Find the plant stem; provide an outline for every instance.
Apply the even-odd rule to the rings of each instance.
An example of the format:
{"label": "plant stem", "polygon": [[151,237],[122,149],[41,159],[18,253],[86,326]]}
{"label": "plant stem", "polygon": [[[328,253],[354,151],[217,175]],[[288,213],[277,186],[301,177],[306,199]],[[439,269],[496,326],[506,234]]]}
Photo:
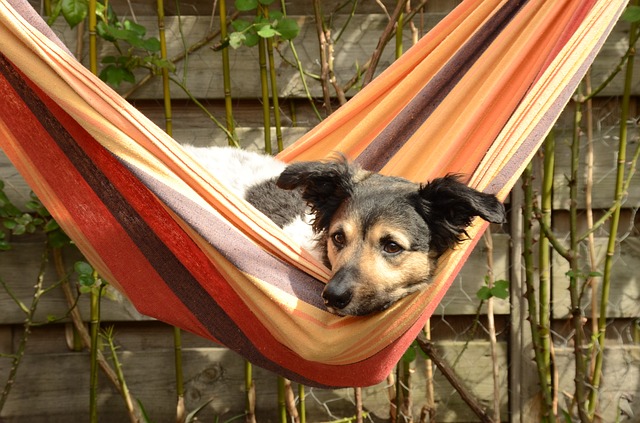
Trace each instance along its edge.
{"label": "plant stem", "polygon": [[97,47],[97,37],[96,28],[97,24],[96,7],[96,0],[89,0],[88,5],[88,20],[89,46],[90,70],[93,74],[98,75]]}
{"label": "plant stem", "polygon": [[451,384],[465,402],[480,420],[482,423],[491,423],[493,421],[482,408],[478,400],[462,385],[457,377],[436,351],[431,341],[427,340],[423,333],[420,333],[417,338],[418,345],[430,358],[443,375]]}
{"label": "plant stem", "polygon": [[271,133],[270,129],[271,125],[270,112],[270,104],[267,72],[266,45],[266,40],[261,38],[258,43],[260,79],[261,83],[261,90],[263,117],[264,139],[264,150],[266,154],[272,154],[271,137]]}
{"label": "plant stem", "polygon": [[[275,66],[273,39],[271,37],[266,39],[266,51],[269,64],[269,70],[271,89],[271,101],[273,108],[274,121],[275,127],[278,152],[280,152],[284,149],[283,142],[281,119],[279,101],[279,95],[277,83],[277,76]],[[269,10],[267,6],[261,4],[260,8],[264,17],[269,19]]]}
{"label": "plant stem", "polygon": [[300,423],[306,423],[306,407],[305,390],[305,386],[302,384],[298,384],[299,407]]}
{"label": "plant stem", "polygon": [[401,14],[404,8],[404,6],[407,0],[399,0],[397,3],[392,16],[379,39],[378,44],[370,60],[370,64],[364,77],[363,82],[363,86],[367,85],[373,79],[377,65],[379,61],[385,46],[390,38]]}
{"label": "plant stem", "polygon": [[121,388],[122,397],[125,402],[127,409],[130,415],[133,414],[134,407],[133,402],[128,389],[120,361],[117,355],[117,348],[114,342],[113,333],[113,327],[112,327],[104,331],[103,337],[107,342],[111,355],[114,366],[115,371]]}
{"label": "plant stem", "polygon": [[[315,102],[310,92],[308,85],[306,81],[305,74],[303,67],[293,41],[294,40],[288,40],[289,47],[294,57],[296,65],[295,66],[298,70],[300,77],[302,83],[307,97],[314,112],[319,121],[322,121],[322,117],[315,104]],[[286,16],[286,0],[281,0],[280,4],[283,15]]]}
{"label": "plant stem", "polygon": [[[487,317],[490,342],[492,364],[493,386],[493,420],[500,423],[500,399],[499,366],[497,354],[497,341],[494,317],[494,299],[491,295],[487,301]],[[493,253],[494,251],[493,244],[493,240],[490,228],[487,228],[484,237],[486,249],[488,277],[487,285],[489,289],[493,288],[495,282]]]}
{"label": "plant stem", "polygon": [[363,421],[363,407],[362,392],[362,388],[360,387],[356,387],[354,388],[354,392],[356,411],[356,422],[358,423],[362,423]]}
{"label": "plant stem", "polygon": [[314,18],[315,16],[316,27],[319,43],[319,50],[321,69],[321,76],[320,80],[322,87],[324,106],[327,115],[332,113],[331,101],[329,89],[329,64],[328,41],[326,37],[326,33],[324,27],[324,20],[322,14],[320,0],[313,0]]}
{"label": "plant stem", "polygon": [[588,100],[594,97],[600,93],[616,76],[623,68],[628,59],[634,57],[635,53],[635,49],[636,43],[640,35],[640,29],[637,25],[634,31],[630,31],[629,40],[629,47],[626,52],[622,56],[619,63],[617,65],[604,81],[602,81],[600,85],[590,92],[584,100]]}
{"label": "plant stem", "polygon": [[[540,340],[541,356],[545,380],[545,386],[552,387],[551,336],[551,314],[550,303],[551,281],[551,259],[549,238],[542,233],[540,237],[539,244],[539,309],[538,322],[540,333]],[[540,202],[541,206],[539,221],[545,227],[551,228],[554,173],[555,161],[555,137],[552,131],[547,137],[544,144],[543,176],[541,198]],[[556,404],[555,397],[558,393],[550,389],[554,398],[551,403]],[[553,409],[551,414],[556,415],[558,410]]]}
{"label": "plant stem", "polygon": [[[102,288],[95,287],[91,290],[90,299],[90,335],[91,339],[90,350],[90,419],[91,423],[96,423],[98,420],[97,400],[98,388],[98,353],[100,317],[100,296]],[[94,273],[94,281],[97,281],[97,274]]]}
{"label": "plant stem", "polygon": [[[233,116],[231,90],[230,69],[229,46],[222,47],[223,79],[226,116],[226,124],[228,144],[232,146],[237,146],[237,138],[235,135],[235,126]],[[220,0],[219,4],[220,32],[222,40],[226,40],[228,36],[227,31],[226,0]]]}
{"label": "plant stem", "polygon": [[[161,70],[163,93],[163,100],[165,120],[165,129],[166,133],[172,136],[172,111],[170,89],[169,69],[164,65]],[[165,30],[165,21],[163,0],[156,0],[158,25],[160,46],[160,55],[161,59],[166,60],[167,58],[167,48]]]}
{"label": "plant stem", "polygon": [[245,415],[245,423],[256,423],[255,408],[255,402],[256,398],[255,387],[252,374],[252,365],[249,361],[245,361],[245,390],[246,394]]}
{"label": "plant stem", "polygon": [[[593,136],[593,109],[592,100],[590,94],[592,90],[591,83],[591,70],[589,69],[584,77],[587,101],[582,101],[586,107],[586,136],[587,140],[585,188],[585,208],[587,227],[591,228],[594,224],[593,209],[593,177],[594,159]],[[594,233],[590,233],[587,239],[588,256],[590,269],[590,275],[588,276],[586,284],[591,289],[591,328],[592,338],[598,333],[597,314],[597,277],[593,275],[597,272],[597,258]],[[596,342],[590,342],[589,351],[589,377],[593,380],[596,352]]]}
{"label": "plant stem", "polygon": [[285,382],[284,377],[278,375],[277,382],[278,401],[279,423],[287,423],[287,411],[285,395]]}
{"label": "plant stem", "polygon": [[177,397],[176,412],[176,421],[179,423],[185,422],[186,418],[184,379],[182,356],[182,344],[181,329],[175,326],[173,328],[175,375],[176,393]]}
{"label": "plant stem", "polygon": [[231,133],[222,123],[215,118],[199,100],[197,100],[181,81],[174,77],[170,77],[170,80],[177,85],[189,96],[190,100],[194,102],[207,116],[216,126],[226,134],[232,145],[239,148],[240,146],[235,133]]}
{"label": "plant stem", "polygon": [[[595,415],[603,365],[606,335],[606,322],[614,254],[616,249],[618,228],[619,224],[622,198],[625,193],[624,188],[627,141],[628,143],[627,124],[630,113],[630,105],[631,89],[634,82],[633,76],[635,49],[635,43],[630,39],[629,53],[627,61],[620,117],[620,129],[617,167],[614,200],[617,204],[614,210],[610,224],[609,237],[605,259],[600,302],[600,316],[598,322],[598,329],[597,340],[598,346],[589,399],[589,416]],[[640,26],[640,22],[636,21],[631,24],[630,33],[636,35]],[[630,4],[637,7],[640,0],[633,0]]]}
{"label": "plant stem", "polygon": [[[403,36],[404,14],[402,10],[397,19],[395,30],[395,58],[398,59],[403,53]],[[397,0],[397,3],[402,3],[404,9],[405,0]]]}
{"label": "plant stem", "polygon": [[297,409],[295,405],[295,397],[292,390],[291,381],[288,379],[284,378],[284,394],[286,411],[290,417],[290,421],[294,423],[300,423],[300,420]]}
{"label": "plant stem", "polygon": [[[77,302],[77,298],[73,295],[70,285],[66,277],[65,267],[62,251],[58,248],[54,248],[52,253],[57,275],[62,281],[61,285],[65,298],[70,309],[69,314],[74,328],[77,332],[84,348],[90,348],[91,344],[91,338],[88,330],[82,319],[80,312],[76,306]],[[116,374],[110,366],[101,350],[97,350],[97,357],[98,364],[107,378],[121,395],[125,395],[122,391]],[[130,401],[133,403],[133,409],[129,416],[132,423],[143,422],[143,414],[137,402]]]}
{"label": "plant stem", "polygon": [[[24,331],[17,348],[17,352],[12,357],[12,362],[8,377],[0,396],[0,413],[5,405],[12,388],[15,383],[17,373],[26,351],[26,347],[31,333],[33,322],[39,301],[43,293],[44,276],[48,262],[49,247],[46,243],[45,245],[36,282],[34,289],[30,307],[25,311],[22,306],[21,309],[26,315],[23,325]],[[2,282],[6,289],[8,287]],[[17,304],[22,304],[19,300]],[[14,299],[14,295],[10,294]]]}
{"label": "plant stem", "polygon": [[[422,408],[426,410],[426,416],[429,422],[434,421],[435,417],[435,399],[434,392],[433,369],[433,364],[431,359],[427,357],[425,360],[425,374],[426,394],[426,405]],[[425,337],[429,342],[431,339],[431,320],[430,317],[425,324],[424,333]]]}
{"label": "plant stem", "polygon": [[543,406],[542,404],[543,415],[542,413],[543,422],[555,422],[555,415],[551,412],[553,408],[553,399],[551,390],[551,386],[547,383],[547,374],[542,347],[541,333],[540,326],[538,321],[539,311],[535,294],[534,276],[535,270],[532,247],[534,243],[533,230],[533,223],[534,219],[533,212],[533,187],[532,164],[530,163],[523,173],[522,181],[524,194],[523,213],[524,226],[523,249],[523,254],[525,269],[525,282],[526,290],[525,295],[528,307],[528,318],[530,325],[532,343],[537,371],[542,394]]}
{"label": "plant stem", "polygon": [[581,110],[580,104],[577,102],[574,119],[574,126],[571,147],[570,173],[569,180],[570,203],[569,212],[570,244],[569,249],[572,253],[569,259],[569,287],[571,310],[571,319],[574,331],[574,349],[575,371],[574,375],[575,391],[574,399],[576,403],[579,416],[582,422],[588,422],[589,418],[586,409],[586,365],[584,351],[585,344],[584,323],[584,315],[581,305],[581,290],[579,285],[580,271],[577,253],[579,240],[578,233],[578,174],[580,162],[580,132]]}

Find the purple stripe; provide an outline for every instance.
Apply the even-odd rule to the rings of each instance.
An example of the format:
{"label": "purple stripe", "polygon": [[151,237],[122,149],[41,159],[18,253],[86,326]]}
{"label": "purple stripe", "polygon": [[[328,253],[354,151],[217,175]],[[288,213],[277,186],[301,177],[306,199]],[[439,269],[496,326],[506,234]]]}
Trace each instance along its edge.
{"label": "purple stripe", "polygon": [[469,70],[478,60],[482,54],[529,0],[511,0],[493,15],[458,51],[428,83],[364,150],[355,161],[366,169],[379,172],[388,162],[426,121]]}
{"label": "purple stripe", "polygon": [[[529,160],[533,153],[538,149],[569,101],[602,47],[614,26],[617,20],[613,20],[575,73],[573,74],[571,79],[558,94],[552,106],[547,109],[542,117],[537,123],[527,138],[518,145],[518,150],[510,157],[500,172],[492,177],[491,183],[487,186],[487,192],[497,192],[505,187],[509,189],[514,188],[511,186],[506,186],[516,173],[521,171],[520,167],[525,161]],[[620,14],[624,8],[624,4],[618,13]]]}
{"label": "purple stripe", "polygon": [[325,285],[302,271],[286,263],[265,251],[257,246],[217,213],[212,213],[179,192],[158,180],[141,169],[130,164],[126,164],[132,173],[156,195],[175,213],[188,224],[238,269],[252,275],[288,294],[296,297],[308,304],[320,309],[327,310],[321,299],[321,293]]}

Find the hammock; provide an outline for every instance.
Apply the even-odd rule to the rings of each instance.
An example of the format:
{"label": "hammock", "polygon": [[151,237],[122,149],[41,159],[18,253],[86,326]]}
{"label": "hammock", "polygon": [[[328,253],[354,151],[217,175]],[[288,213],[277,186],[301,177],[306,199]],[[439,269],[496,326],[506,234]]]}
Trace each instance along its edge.
{"label": "hammock", "polygon": [[[142,313],[226,345],[257,365],[311,386],[366,386],[384,379],[425,324],[487,225],[476,221],[468,232],[472,239],[442,258],[435,281],[426,291],[405,298],[385,312],[365,317],[338,317],[325,311],[320,294],[329,271],[294,244],[269,220],[212,178],[162,131],[73,59],[24,0],[1,1],[0,6],[0,146],[54,217],[102,276],[125,294]],[[279,156],[285,161],[318,159],[338,150],[367,168],[421,182],[453,171],[470,176],[469,185],[505,198],[573,92],[625,6],[626,0],[464,0],[440,24],[350,101]]]}

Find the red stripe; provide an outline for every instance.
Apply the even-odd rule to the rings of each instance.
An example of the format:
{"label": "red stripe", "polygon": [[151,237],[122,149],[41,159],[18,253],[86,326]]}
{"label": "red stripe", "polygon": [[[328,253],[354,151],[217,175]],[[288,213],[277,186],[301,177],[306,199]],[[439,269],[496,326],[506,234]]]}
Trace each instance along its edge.
{"label": "red stripe", "polygon": [[[26,176],[32,187],[40,186],[53,190],[53,194],[41,192],[41,197],[50,201],[46,206],[59,212],[59,223],[63,226],[79,228],[92,245],[98,255],[108,264],[109,270],[124,288],[127,295],[140,311],[213,340],[210,330],[220,324],[223,316],[195,314],[169,288],[108,208],[47,131],[4,78],[0,78],[0,88],[4,94],[0,111],[0,117],[11,130],[30,161],[22,161],[19,153],[11,149],[7,150],[19,171]],[[206,281],[205,288],[210,295],[229,308],[229,315],[243,330],[228,334],[236,336],[244,348],[233,348],[259,365],[306,384],[320,386],[340,386],[371,385],[384,379],[395,363],[398,347],[393,345],[364,361],[350,365],[338,366],[306,361],[279,343],[254,316],[228,284],[222,280],[206,257],[170,217],[153,196],[109,153],[55,103],[35,87],[31,87],[37,92],[48,109],[65,127],[93,164],[108,175],[108,183],[113,184],[150,226],[154,228],[169,248],[178,255],[199,280]],[[192,304],[206,304],[212,297],[191,298]],[[39,183],[38,178],[45,182],[44,187]]]}

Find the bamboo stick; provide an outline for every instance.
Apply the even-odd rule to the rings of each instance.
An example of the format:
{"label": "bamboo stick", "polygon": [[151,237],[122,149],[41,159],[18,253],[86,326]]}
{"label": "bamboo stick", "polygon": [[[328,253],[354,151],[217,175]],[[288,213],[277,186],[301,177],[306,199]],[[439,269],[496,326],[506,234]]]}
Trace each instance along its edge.
{"label": "bamboo stick", "polygon": [[[625,183],[626,153],[628,140],[627,121],[629,119],[631,90],[633,82],[634,54],[629,54],[627,60],[621,109],[618,157],[614,198],[616,204],[610,224],[609,237],[605,259],[600,302],[600,316],[598,322],[598,328],[597,341],[598,345],[593,375],[590,384],[591,390],[589,395],[588,408],[589,417],[593,417],[596,412],[598,393],[601,382],[601,376],[604,357],[606,334],[606,323],[614,255],[617,244],[617,235],[619,224],[622,198],[625,193],[624,187]],[[636,21],[631,24],[630,34],[636,34],[640,26],[640,22]],[[635,46],[634,37],[630,37],[629,53],[635,53]],[[638,6],[640,0],[632,0],[629,5]]]}
{"label": "bamboo stick", "polygon": [[[228,143],[231,146],[237,146],[237,138],[235,135],[235,125],[233,117],[233,112],[231,92],[230,65],[229,52],[229,47],[225,45],[222,49],[223,77],[224,94],[226,115],[226,124]],[[226,0],[220,0],[219,5],[220,33],[223,40],[228,39],[227,27],[226,4]]]}

